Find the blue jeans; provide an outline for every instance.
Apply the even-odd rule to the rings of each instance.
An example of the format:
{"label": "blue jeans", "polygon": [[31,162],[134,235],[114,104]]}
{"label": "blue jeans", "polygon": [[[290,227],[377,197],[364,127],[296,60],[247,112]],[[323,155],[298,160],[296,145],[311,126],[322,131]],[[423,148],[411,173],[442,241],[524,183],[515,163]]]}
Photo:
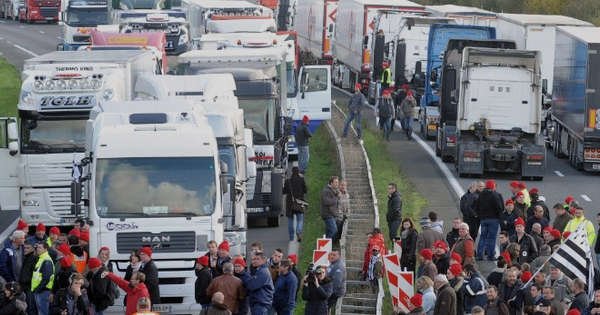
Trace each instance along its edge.
{"label": "blue jeans", "polygon": [[333,217],[326,217],[328,218],[324,218],[326,229],[325,233],[327,238],[333,239],[337,233],[337,223],[335,218]]}
{"label": "blue jeans", "polygon": [[401,121],[401,124],[403,129],[406,133],[408,137],[410,137],[412,133],[412,125],[411,127],[412,121],[412,117],[408,116],[410,117],[403,117]]}
{"label": "blue jeans", "polygon": [[496,240],[499,228],[499,219],[483,219],[480,223],[481,230],[481,234],[479,242],[477,248],[477,258],[484,258],[486,251],[489,258],[495,258],[495,248]]}
{"label": "blue jeans", "polygon": [[[293,242],[296,233],[301,234],[303,231],[303,220],[304,214],[302,213],[295,213],[290,217],[288,217],[288,226],[289,240]],[[294,217],[296,219],[296,223],[294,226]]]}
{"label": "blue jeans", "polygon": [[96,306],[92,306],[94,307],[94,314],[97,315],[103,315],[103,311],[100,311],[96,309]]}
{"label": "blue jeans", "polygon": [[309,150],[309,146],[298,146],[298,163],[299,171],[303,173],[304,173],[308,166],[310,155]]}
{"label": "blue jeans", "polygon": [[361,113],[359,112],[350,112],[347,117],[344,128],[343,133],[343,137],[347,137],[348,131],[350,124],[353,120],[355,121],[354,126],[356,130],[358,137],[361,138]]}
{"label": "blue jeans", "polygon": [[388,140],[391,133],[391,125],[392,119],[390,118],[384,118],[383,125],[383,134],[385,139]]}
{"label": "blue jeans", "polygon": [[49,306],[50,302],[49,301],[50,291],[48,290],[44,290],[38,293],[33,293],[35,301],[37,310],[39,315],[49,315]]}
{"label": "blue jeans", "polygon": [[268,315],[269,309],[270,309],[268,306],[264,305],[254,305],[250,307],[251,313],[251,315]]}

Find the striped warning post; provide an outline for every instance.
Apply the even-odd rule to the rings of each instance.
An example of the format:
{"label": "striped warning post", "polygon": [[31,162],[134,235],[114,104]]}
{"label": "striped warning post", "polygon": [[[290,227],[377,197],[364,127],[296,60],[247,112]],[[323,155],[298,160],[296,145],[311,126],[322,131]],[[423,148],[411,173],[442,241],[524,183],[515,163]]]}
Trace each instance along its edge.
{"label": "striped warning post", "polygon": [[404,312],[409,312],[408,307],[408,300],[414,295],[414,277],[413,272],[403,272],[401,269],[398,255],[394,253],[384,256],[384,263],[386,276],[393,305],[398,307]]}

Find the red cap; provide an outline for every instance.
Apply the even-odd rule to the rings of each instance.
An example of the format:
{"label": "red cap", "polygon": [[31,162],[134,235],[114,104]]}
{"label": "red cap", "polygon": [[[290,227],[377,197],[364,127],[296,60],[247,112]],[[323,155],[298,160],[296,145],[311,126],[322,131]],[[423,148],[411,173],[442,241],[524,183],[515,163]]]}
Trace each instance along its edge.
{"label": "red cap", "polygon": [[384,89],[382,92],[382,96],[389,96],[391,95],[391,91],[388,89]]}
{"label": "red cap", "polygon": [[95,257],[90,257],[88,261],[88,268],[91,269],[96,268],[101,266],[102,264],[101,260]]}
{"label": "red cap", "polygon": [[572,233],[568,231],[564,231],[562,235],[563,239],[566,239],[564,240],[568,239],[568,238],[571,234]]}
{"label": "red cap", "polygon": [[21,218],[18,222],[17,227],[18,230],[23,230],[28,228],[28,225],[26,221],[25,220]]}
{"label": "red cap", "polygon": [[532,273],[529,271],[523,271],[521,275],[521,281],[524,283],[528,282],[532,277]]}
{"label": "red cap", "polygon": [[403,90],[408,91],[410,90],[410,85],[409,85],[405,83],[406,84],[402,84],[401,87]]}
{"label": "red cap", "polygon": [[234,266],[235,265],[239,265],[245,268],[246,267],[246,263],[242,256],[236,256],[233,261]]}
{"label": "red cap", "polygon": [[80,240],[87,242],[89,242],[89,236],[90,238],[89,230],[84,230],[80,231]]}
{"label": "red cap", "polygon": [[208,266],[209,264],[209,257],[205,255],[197,258],[196,261],[197,263],[203,266]]}
{"label": "red cap", "polygon": [[106,250],[110,251],[110,248],[107,246],[102,246],[100,249],[100,251],[102,251]]}
{"label": "red cap", "polygon": [[289,254],[287,258],[295,265],[299,264],[298,263],[298,258],[296,254]]}
{"label": "red cap", "polygon": [[485,183],[485,188],[488,189],[492,190],[496,188],[496,182],[493,180],[487,180]]}
{"label": "red cap", "polygon": [[355,86],[355,90],[360,90],[361,88],[361,84],[360,83],[356,83]]}
{"label": "red cap", "polygon": [[510,187],[515,188],[519,188],[519,182],[517,181],[512,181],[509,185]]}
{"label": "red cap", "polygon": [[45,232],[46,230],[46,228],[44,224],[42,223],[38,223],[38,224],[36,228],[36,232]]}
{"label": "red cap", "polygon": [[549,226],[545,227],[544,227],[542,231],[545,232],[552,233],[553,229],[554,231],[553,227]]}
{"label": "red cap", "polygon": [[501,253],[501,255],[504,259],[507,264],[507,265],[511,265],[512,264],[512,260],[508,251],[505,251]]}
{"label": "red cap", "polygon": [[505,201],[505,205],[513,204],[514,206],[514,201],[512,199],[508,199]]}
{"label": "red cap", "polygon": [[302,122],[306,124],[307,123],[308,123],[310,119],[309,118],[307,115],[304,115],[302,118]]}
{"label": "red cap", "polygon": [[539,194],[539,192],[538,188],[533,188],[529,190],[529,193],[532,194]]}
{"label": "red cap", "polygon": [[452,275],[457,276],[461,274],[463,270],[461,265],[457,263],[458,264],[452,264],[448,269]]}
{"label": "red cap", "polygon": [[423,300],[423,296],[420,294],[418,293],[414,295],[410,298],[410,303],[415,307],[422,307]]}
{"label": "red cap", "polygon": [[581,315],[581,312],[577,309],[575,308],[570,310],[565,314],[568,315]]}
{"label": "red cap", "polygon": [[526,189],[527,187],[525,183],[526,182],[519,182],[518,186],[520,190],[521,189]]}
{"label": "red cap", "polygon": [[220,245],[219,243],[218,249],[221,250],[229,251],[230,250],[230,246],[227,240],[224,240]]}
{"label": "red cap", "polygon": [[561,238],[561,234],[559,230],[555,229],[554,228],[551,232],[552,237],[556,239],[560,239]]}
{"label": "red cap", "polygon": [[49,233],[49,234],[53,234],[58,235],[60,234],[60,231],[58,227],[54,226],[50,228]]}
{"label": "red cap", "polygon": [[463,263],[462,262],[462,257],[456,252],[454,252],[452,253],[450,258],[453,260],[454,260],[459,264]]}
{"label": "red cap", "polygon": [[79,228],[73,228],[73,229],[69,231],[68,235],[70,236],[74,236],[78,238],[82,237],[81,236],[81,233]]}
{"label": "red cap", "polygon": [[432,260],[433,256],[433,253],[431,249],[427,248],[422,250],[421,249],[420,255],[426,260]]}
{"label": "red cap", "polygon": [[515,220],[515,223],[514,221],[515,226],[518,225],[526,226],[525,225],[525,220],[524,222],[523,218],[519,217]]}
{"label": "red cap", "polygon": [[412,90],[408,90],[406,93],[407,96],[413,96],[413,94]]}
{"label": "red cap", "polygon": [[61,252],[62,254],[66,256],[71,254],[71,251],[69,245],[65,243],[63,243],[57,246],[57,250]]}
{"label": "red cap", "polygon": [[148,246],[143,246],[145,247],[140,248],[139,252],[142,253],[143,253],[148,256],[151,257],[153,252],[152,253],[152,248]]}
{"label": "red cap", "polygon": [[68,267],[72,266],[73,260],[71,256],[69,255],[65,255],[59,260],[60,266],[64,268],[68,268]]}
{"label": "red cap", "polygon": [[571,195],[568,195],[565,199],[565,204],[569,204],[576,199]]}
{"label": "red cap", "polygon": [[524,197],[524,195],[523,191],[520,191],[516,193],[516,197]]}
{"label": "red cap", "polygon": [[433,245],[434,248],[438,248],[446,250],[448,250],[448,246],[445,241],[441,240],[436,240]]}

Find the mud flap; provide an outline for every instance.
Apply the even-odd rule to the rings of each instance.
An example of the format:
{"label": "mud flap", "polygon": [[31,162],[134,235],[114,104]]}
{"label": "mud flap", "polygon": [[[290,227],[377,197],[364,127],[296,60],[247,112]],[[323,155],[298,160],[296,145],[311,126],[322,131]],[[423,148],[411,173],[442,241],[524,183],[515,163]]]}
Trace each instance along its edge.
{"label": "mud flap", "polygon": [[523,146],[522,149],[521,172],[521,176],[526,177],[534,177],[538,178],[544,176],[546,165],[546,148],[542,145],[532,145],[528,146]]}
{"label": "mud flap", "polygon": [[458,173],[460,177],[471,174],[476,175],[483,175],[484,171],[484,151],[483,145],[473,142],[468,142],[464,143],[460,143],[458,150],[457,167],[458,165]]}

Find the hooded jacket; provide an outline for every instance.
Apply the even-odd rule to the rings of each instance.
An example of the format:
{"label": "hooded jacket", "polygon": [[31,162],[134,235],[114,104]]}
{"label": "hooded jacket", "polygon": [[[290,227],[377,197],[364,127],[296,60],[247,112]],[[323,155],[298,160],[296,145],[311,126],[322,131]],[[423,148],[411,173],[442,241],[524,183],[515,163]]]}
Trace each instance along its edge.
{"label": "hooded jacket", "polygon": [[[143,263],[139,270],[141,272],[145,274],[146,278],[145,285],[150,295],[152,305],[160,304],[160,295],[159,284],[158,269],[155,264],[153,260],[151,260],[147,263]],[[137,304],[137,299],[133,305],[136,306]]]}
{"label": "hooded jacket", "polygon": [[442,287],[438,289],[437,299],[436,300],[433,314],[456,315],[457,307],[456,308],[457,298],[456,293],[452,287],[447,283],[442,286]]}

